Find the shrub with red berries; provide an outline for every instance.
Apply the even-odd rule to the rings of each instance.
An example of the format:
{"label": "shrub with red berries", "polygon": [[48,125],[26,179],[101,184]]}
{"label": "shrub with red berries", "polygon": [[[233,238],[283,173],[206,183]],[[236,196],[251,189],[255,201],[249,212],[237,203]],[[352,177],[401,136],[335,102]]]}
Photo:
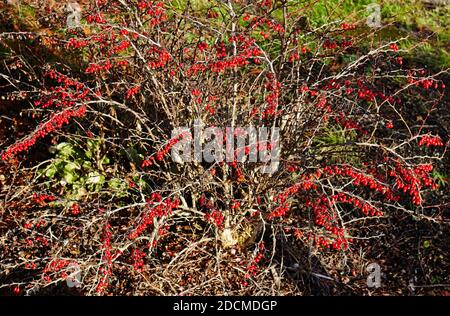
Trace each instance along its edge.
{"label": "shrub with red berries", "polygon": [[[19,159],[40,168],[56,158],[51,152],[57,142],[70,142],[74,149],[66,154],[74,160],[59,166],[63,177],[36,172],[29,189],[16,188],[8,203],[29,199],[32,210],[15,214],[21,226],[7,228],[26,238],[42,238],[38,249],[26,257],[36,273],[26,280],[31,288],[41,288],[67,279],[67,265],[75,261],[83,272],[83,292],[90,294],[111,294],[129,278],[133,291],[139,292],[153,275],[164,275],[204,243],[211,248],[197,252],[200,257],[238,249],[253,255],[229,259],[234,273],[247,285],[272,265],[280,246],[289,241],[325,255],[338,256],[357,251],[361,241],[377,236],[377,226],[395,213],[414,214],[425,220],[437,220],[440,214],[428,215],[422,211],[435,202],[432,193],[439,189],[435,166],[445,157],[449,136],[433,129],[433,116],[446,89],[439,74],[407,67],[398,41],[378,41],[370,47],[361,42],[370,31],[363,24],[339,21],[306,32],[289,1],[215,1],[204,8],[195,8],[190,1],[182,11],[167,1],[94,1],[84,15],[83,28],[51,34],[56,56],[68,56],[61,62],[45,57],[42,64],[29,64],[27,70],[37,78],[31,83],[20,84],[22,74],[8,81],[10,90],[27,88],[26,111],[35,118],[27,133],[1,145],[1,160],[12,169]],[[237,148],[235,153],[243,152],[244,159],[224,162],[193,161],[181,163],[173,161],[170,153],[187,135],[172,136],[172,131],[180,127],[191,127],[197,119],[207,127],[275,126],[280,129],[280,162],[275,173],[262,173],[262,163],[249,161],[249,147]],[[419,127],[412,113],[409,94],[423,107]],[[18,257],[8,261],[0,258],[1,269],[15,269],[25,264]],[[175,289],[165,285],[146,290],[157,293],[185,293],[181,285]],[[37,151],[45,152],[47,161],[42,162],[32,159]],[[256,146],[258,153],[273,147],[267,141]],[[36,227],[38,220],[34,210],[49,223]],[[90,145],[95,138],[102,142],[94,152]],[[77,170],[77,182],[66,174]],[[219,259],[212,264],[218,269],[223,268]]]}

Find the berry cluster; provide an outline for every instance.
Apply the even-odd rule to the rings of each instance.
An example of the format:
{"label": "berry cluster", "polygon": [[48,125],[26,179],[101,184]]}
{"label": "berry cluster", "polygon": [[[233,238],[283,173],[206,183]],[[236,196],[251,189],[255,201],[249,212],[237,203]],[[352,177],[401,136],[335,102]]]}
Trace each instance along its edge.
{"label": "berry cluster", "polygon": [[45,282],[49,283],[52,281],[52,277],[48,274],[56,274],[58,278],[58,274],[59,274],[59,278],[65,278],[69,275],[64,271],[73,261],[65,259],[57,259],[52,261],[46,265],[42,272],[42,278]]}
{"label": "berry cluster", "polygon": [[80,118],[84,116],[86,112],[86,106],[82,106],[78,108],[72,108],[66,109],[56,114],[52,114],[49,120],[45,122],[40,124],[34,132],[27,138],[13,145],[8,148],[2,153],[1,158],[3,160],[7,160],[18,153],[25,151],[27,151],[30,147],[34,146],[37,141],[38,140],[55,131],[61,128],[64,124],[68,124],[70,119],[74,117]]}
{"label": "berry cluster", "polygon": [[157,151],[156,155],[154,156],[150,156],[149,158],[142,161],[141,166],[143,168],[153,165],[155,161],[155,156],[157,161],[161,161],[165,159],[163,158],[168,155],[172,148],[174,146],[180,141],[181,141],[183,137],[187,137],[190,135],[183,133],[181,133],[178,137],[172,138],[161,150]]}
{"label": "berry cluster", "polygon": [[266,250],[265,243],[261,241],[258,245],[258,247],[254,256],[250,263],[247,265],[246,269],[247,273],[243,276],[247,279],[251,277],[249,276],[256,276],[257,273],[259,269],[259,265],[261,261],[264,257],[264,254]]}
{"label": "berry cluster", "polygon": [[33,196],[33,198],[36,204],[40,206],[44,206],[47,205],[48,202],[51,202],[56,200],[56,197],[46,194],[40,194],[34,193]]}
{"label": "berry cluster", "polygon": [[395,178],[395,188],[409,194],[411,196],[413,204],[417,205],[421,205],[422,199],[420,193],[422,187],[428,187],[435,190],[437,186],[433,179],[430,176],[431,171],[433,170],[433,166],[430,164],[420,165],[414,168],[408,167],[404,167],[398,162],[396,162],[395,166],[396,167],[389,172],[389,176]]}
{"label": "berry cluster", "polygon": [[445,145],[444,144],[442,140],[439,136],[425,135],[421,137],[419,142],[418,145],[421,146],[425,145],[427,147],[433,146],[437,147]]}
{"label": "berry cluster", "polygon": [[180,201],[176,199],[167,198],[155,206],[145,213],[141,219],[139,224],[128,237],[130,239],[136,239],[146,230],[149,225],[153,225],[154,218],[160,218],[171,214],[173,210],[178,209]]}
{"label": "berry cluster", "polygon": [[220,229],[224,228],[223,227],[224,219],[223,213],[219,210],[212,210],[211,212],[207,213],[206,213],[204,217],[207,222],[211,222],[217,227]]}
{"label": "berry cluster", "polygon": [[144,262],[145,252],[137,248],[133,248],[131,254],[133,261],[133,266],[134,270],[138,272],[142,272],[144,269]]}
{"label": "berry cluster", "polygon": [[103,252],[102,261],[106,264],[106,268],[102,267],[99,269],[100,279],[99,283],[97,285],[96,289],[97,293],[103,293],[109,285],[109,279],[112,275],[112,271],[113,259],[111,241],[111,226],[109,222],[107,222],[104,229],[103,244],[102,249],[103,247]]}

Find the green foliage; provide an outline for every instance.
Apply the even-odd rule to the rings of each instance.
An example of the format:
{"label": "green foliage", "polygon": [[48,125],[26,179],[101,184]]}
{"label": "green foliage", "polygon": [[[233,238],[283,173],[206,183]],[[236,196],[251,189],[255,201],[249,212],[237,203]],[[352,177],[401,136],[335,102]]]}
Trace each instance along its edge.
{"label": "green foliage", "polygon": [[345,129],[338,125],[331,125],[331,126],[324,128],[318,136],[314,138],[311,153],[314,154],[316,159],[320,160],[327,159],[333,163],[351,163],[354,165],[360,165],[360,158],[352,152],[352,146],[351,142],[356,140],[357,136],[357,131]]}
{"label": "green foliage", "polygon": [[36,11],[34,7],[30,5],[19,5],[18,8],[18,12],[19,18],[24,19],[26,19],[35,17],[36,13]]}
{"label": "green foliage", "polygon": [[[446,68],[450,67],[450,55],[447,48],[447,44],[450,39],[450,30],[448,26],[450,23],[450,6],[437,7],[433,9],[428,8],[419,0],[407,0],[403,1],[389,0],[375,2],[380,4],[383,28],[380,33],[385,40],[390,40],[397,39],[402,36],[408,36],[408,40],[404,42],[405,46],[401,45],[403,49],[410,49],[415,46],[419,45],[418,49],[412,51],[410,58],[427,64],[436,68]],[[365,7],[374,1],[368,0],[335,0],[317,1],[310,0],[306,1],[300,1],[290,10],[293,11],[306,6],[311,6],[311,10],[306,10],[310,24],[314,27],[319,27],[333,21],[340,21],[353,22],[362,21],[367,18],[368,13]],[[430,35],[423,46],[423,36],[422,31],[427,31]]]}
{"label": "green foliage", "polygon": [[446,187],[448,182],[448,178],[443,174],[439,172],[435,169],[434,171],[433,169],[432,176],[433,180],[442,188]]}
{"label": "green foliage", "polygon": [[315,144],[325,146],[330,145],[345,145],[349,141],[356,139],[356,132],[352,130],[346,130],[339,126],[334,126],[325,128],[321,136],[315,138]]}
{"label": "green foliage", "polygon": [[40,174],[49,179],[50,185],[59,185],[64,188],[69,198],[77,200],[89,193],[99,193],[106,185],[116,197],[126,196],[128,187],[125,181],[116,177],[107,178],[107,174],[104,170],[107,165],[110,164],[110,157],[101,154],[102,139],[89,139],[86,143],[85,147],[67,142],[62,142],[50,149],[56,155],[46,167],[40,170]]}
{"label": "green foliage", "polygon": [[[311,6],[311,10],[307,10],[309,14],[311,25],[315,27],[323,25],[336,20],[355,21],[367,17],[366,6],[373,1],[367,0],[358,1],[350,0],[328,0],[326,1],[307,1]],[[304,1],[300,1],[303,7],[305,5]]]}

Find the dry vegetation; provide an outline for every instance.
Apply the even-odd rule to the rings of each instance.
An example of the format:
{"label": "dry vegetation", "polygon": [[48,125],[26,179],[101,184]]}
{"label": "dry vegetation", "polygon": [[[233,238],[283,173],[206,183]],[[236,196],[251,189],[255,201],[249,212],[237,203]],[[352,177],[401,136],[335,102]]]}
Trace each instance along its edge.
{"label": "dry vegetation", "polygon": [[[81,26],[67,30],[67,14],[61,5],[32,2],[0,7],[0,286],[0,295],[367,295],[449,295],[450,218],[448,188],[448,70],[443,59],[432,65],[413,54],[425,40],[419,36],[416,43],[400,32],[392,36],[393,23],[374,30],[365,26],[365,19],[345,20],[335,18],[314,23],[314,1],[110,1],[79,2],[83,8]],[[174,163],[169,151],[182,137],[172,139],[171,132],[177,127],[190,126],[199,118],[209,127],[279,126],[281,147],[279,168],[273,173],[261,173],[262,164],[245,161]],[[366,266],[371,263],[380,264],[383,274],[381,288],[368,288]],[[81,282],[72,288],[73,275],[78,268]]]}

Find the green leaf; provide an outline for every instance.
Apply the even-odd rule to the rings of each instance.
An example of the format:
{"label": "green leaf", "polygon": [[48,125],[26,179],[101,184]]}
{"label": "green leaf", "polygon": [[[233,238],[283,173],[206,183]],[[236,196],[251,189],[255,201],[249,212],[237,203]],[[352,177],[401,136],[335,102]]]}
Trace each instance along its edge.
{"label": "green leaf", "polygon": [[80,166],[76,163],[72,162],[68,162],[64,167],[65,170],[69,172],[72,172],[74,170],[79,170],[80,168]]}
{"label": "green leaf", "polygon": [[102,157],[104,158],[102,158],[100,163],[104,165],[109,164],[110,162],[109,156],[108,158],[105,154],[105,156]]}
{"label": "green leaf", "polygon": [[126,186],[125,182],[118,178],[114,178],[108,181],[108,186],[113,189],[118,190],[123,189],[125,184],[125,186]]}
{"label": "green leaf", "polygon": [[72,184],[76,181],[77,177],[74,173],[68,172],[67,171],[64,175],[64,179],[67,183]]}
{"label": "green leaf", "polygon": [[448,181],[448,180],[444,174],[442,174],[435,170],[433,170],[432,175],[432,176],[435,181],[439,186],[440,187],[445,187]]}
{"label": "green leaf", "polygon": [[65,142],[58,144],[56,147],[57,150],[59,155],[63,157],[69,157],[75,153],[74,149],[72,145],[68,143]]}
{"label": "green leaf", "polygon": [[423,243],[423,247],[426,249],[430,247],[430,242],[427,240],[426,239]]}
{"label": "green leaf", "polygon": [[51,165],[46,169],[45,174],[49,179],[53,178],[55,175],[57,171],[57,170],[56,166],[52,164],[53,165]]}
{"label": "green leaf", "polygon": [[108,186],[111,190],[115,192],[115,195],[119,197],[123,197],[127,196],[128,193],[127,192],[128,187],[126,182],[124,180],[117,178],[113,178],[108,181]]}
{"label": "green leaf", "polygon": [[85,187],[80,183],[74,183],[72,187],[72,193],[71,197],[76,200],[78,200],[82,198],[83,196],[87,194],[87,191]]}
{"label": "green leaf", "polygon": [[88,178],[86,182],[86,183],[91,184],[100,184],[100,185],[104,183],[105,181],[105,177],[97,172],[91,172],[88,174]]}
{"label": "green leaf", "polygon": [[100,140],[91,139],[87,141],[87,145],[88,151],[90,151],[92,153],[99,151],[100,147]]}
{"label": "green leaf", "polygon": [[83,161],[82,164],[83,169],[89,170],[92,169],[92,163],[89,161]]}
{"label": "green leaf", "polygon": [[136,182],[137,186],[143,189],[147,188],[148,185],[146,181],[142,179],[138,179]]}

